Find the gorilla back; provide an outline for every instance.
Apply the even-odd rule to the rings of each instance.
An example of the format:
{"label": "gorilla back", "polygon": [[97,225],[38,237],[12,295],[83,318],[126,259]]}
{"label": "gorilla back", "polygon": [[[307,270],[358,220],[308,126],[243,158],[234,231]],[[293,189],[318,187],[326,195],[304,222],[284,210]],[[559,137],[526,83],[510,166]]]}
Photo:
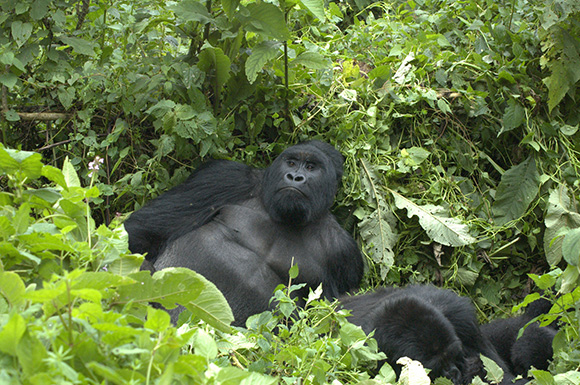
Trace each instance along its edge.
{"label": "gorilla back", "polygon": [[363,273],[363,261],[355,241],[337,222],[329,211],[342,175],[342,157],[336,149],[325,143],[313,141],[299,144],[287,149],[264,171],[227,161],[212,163],[199,169],[182,185],[159,197],[129,218],[128,227],[131,251],[152,253],[147,258],[155,270],[167,267],[188,267],[204,275],[222,291],[233,309],[236,325],[243,325],[248,316],[268,309],[270,299],[276,286],[289,283],[288,271],[294,262],[298,267],[300,272],[294,283],[307,283],[305,290],[322,284],[325,297],[334,298],[358,286]]}

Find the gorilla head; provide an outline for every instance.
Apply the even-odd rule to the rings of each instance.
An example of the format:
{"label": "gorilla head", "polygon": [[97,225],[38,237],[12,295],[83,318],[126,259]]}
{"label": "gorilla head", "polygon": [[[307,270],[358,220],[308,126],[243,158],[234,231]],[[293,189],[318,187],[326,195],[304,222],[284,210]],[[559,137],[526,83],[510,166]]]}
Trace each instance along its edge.
{"label": "gorilla head", "polygon": [[343,157],[336,149],[327,143],[312,141],[296,145],[284,151],[265,171],[262,187],[261,199],[270,217],[277,222],[295,226],[314,222],[328,211],[332,204],[343,172]]}

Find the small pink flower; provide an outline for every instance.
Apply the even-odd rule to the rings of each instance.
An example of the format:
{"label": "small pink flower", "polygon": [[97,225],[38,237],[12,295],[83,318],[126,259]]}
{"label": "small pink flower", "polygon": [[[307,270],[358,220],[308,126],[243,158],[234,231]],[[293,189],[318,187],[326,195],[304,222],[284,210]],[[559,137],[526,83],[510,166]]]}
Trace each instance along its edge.
{"label": "small pink flower", "polygon": [[97,173],[95,172],[98,172],[100,165],[104,163],[104,159],[100,157],[97,155],[93,161],[89,162],[88,167],[88,168],[90,171],[88,175],[90,177],[91,177]]}

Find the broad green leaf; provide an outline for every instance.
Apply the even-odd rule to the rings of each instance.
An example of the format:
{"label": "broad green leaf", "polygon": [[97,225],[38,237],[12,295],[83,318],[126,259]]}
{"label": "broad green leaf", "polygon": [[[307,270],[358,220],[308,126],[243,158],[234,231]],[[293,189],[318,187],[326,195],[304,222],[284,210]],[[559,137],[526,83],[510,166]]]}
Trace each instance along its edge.
{"label": "broad green leaf", "polygon": [[180,20],[186,21],[190,21],[199,22],[205,24],[214,20],[211,15],[207,10],[206,6],[200,2],[195,0],[182,0],[167,8],[174,12]]}
{"label": "broad green leaf", "polygon": [[4,271],[6,272],[0,272],[0,295],[7,301],[10,306],[14,307],[18,306],[24,302],[25,287],[23,282],[21,279],[16,273],[12,272]]}
{"label": "broad green leaf", "polygon": [[317,18],[319,19],[319,21],[323,22],[327,19],[326,18],[324,10],[324,1],[322,0],[300,0],[303,5]]}
{"label": "broad green leaf", "polygon": [[240,0],[221,0],[221,3],[224,10],[227,16],[231,19],[235,12],[240,2]]}
{"label": "broad green leaf", "polygon": [[119,303],[130,302],[144,303],[157,302],[169,309],[174,308],[180,303],[198,317],[213,326],[224,331],[229,331],[229,326],[233,320],[233,315],[227,302],[215,285],[196,272],[186,268],[168,268],[156,272],[152,277],[147,270],[129,276],[135,280],[135,284],[118,287]]}
{"label": "broad green leaf", "polygon": [[398,237],[395,228],[393,213],[384,205],[379,209],[375,210],[368,216],[362,219],[358,225],[361,236],[367,246],[367,250],[372,258],[380,267],[381,278],[385,279],[388,272],[393,265],[395,256],[393,250]]}
{"label": "broad green leaf", "polygon": [[218,353],[218,349],[217,345],[215,341],[206,331],[202,329],[198,329],[194,336],[194,350],[195,354],[202,356],[209,360],[212,360],[216,358]]}
{"label": "broad green leaf", "polygon": [[12,312],[10,318],[0,331],[0,351],[15,356],[17,353],[17,347],[20,341],[26,330],[26,322],[22,316],[16,312]]}
{"label": "broad green leaf", "polygon": [[270,3],[260,2],[262,3],[251,3],[247,5],[246,10],[247,12],[240,12],[237,16],[240,20],[246,24],[246,29],[249,31],[255,32],[266,37],[273,38],[282,41],[288,40],[290,36],[283,13],[281,11],[278,7]]}
{"label": "broad green leaf", "polygon": [[32,33],[32,25],[29,23],[24,23],[18,20],[11,23],[11,30],[12,36],[19,48],[28,40]]}
{"label": "broad green leaf", "polygon": [[74,167],[70,161],[67,156],[64,161],[63,163],[63,167],[62,171],[66,184],[67,187],[79,187],[81,186],[79,177],[78,176]]}
{"label": "broad green leaf", "polygon": [[564,29],[559,29],[563,40],[561,56],[548,62],[548,67],[551,71],[551,75],[543,80],[548,89],[548,106],[550,112],[556,107],[568,92],[575,89],[573,86],[580,80],[580,53],[576,48],[578,45],[577,40]]}
{"label": "broad green leaf", "polygon": [[457,247],[475,243],[477,240],[469,234],[469,228],[458,219],[448,217],[447,211],[441,206],[427,205],[421,206],[416,204],[393,190],[389,190],[395,198],[395,205],[400,209],[406,209],[408,217],[418,216],[420,225],[427,233],[431,239],[444,245]]}
{"label": "broad green leaf", "polygon": [[11,156],[7,149],[5,149],[0,143],[0,170],[5,174],[13,174],[18,170],[20,166],[18,162]]}
{"label": "broad green leaf", "polygon": [[307,68],[316,70],[317,69],[324,69],[330,67],[330,62],[319,53],[307,51],[302,53],[291,62],[292,65],[302,65]]}
{"label": "broad green leaf", "polygon": [[67,186],[65,178],[63,172],[59,169],[49,165],[44,165],[41,170],[42,176],[43,176],[63,188],[67,188]]}
{"label": "broad green leaf", "polygon": [[241,385],[273,385],[281,383],[278,378],[269,376],[267,375],[252,371],[248,371],[249,375],[240,382],[238,383]]}
{"label": "broad green leaf", "polygon": [[568,264],[575,266],[580,266],[580,227],[575,229],[571,230],[566,233],[562,245],[562,253],[563,257]]}
{"label": "broad green leaf", "polygon": [[12,89],[16,84],[18,80],[18,78],[15,74],[8,72],[0,74],[0,84],[5,85],[8,89]]}
{"label": "broad green leaf", "polygon": [[13,174],[17,172],[22,172],[24,176],[30,179],[38,179],[41,175],[41,171],[43,166],[41,160],[42,158],[40,154],[34,152],[6,149],[0,146],[0,170],[8,174]]}
{"label": "broad green leaf", "polygon": [[549,196],[544,222],[546,227],[544,234],[543,243],[547,261],[552,266],[558,265],[562,258],[562,248],[563,236],[567,230],[580,227],[580,214],[575,211],[575,207],[572,203],[569,194],[568,189],[564,184],[556,188],[551,190]]}
{"label": "broad green leaf", "polygon": [[517,101],[513,99],[508,99],[508,105],[505,110],[502,121],[502,128],[498,134],[499,137],[503,133],[508,132],[522,125],[524,121],[525,117],[525,110],[523,106]]}
{"label": "broad green leaf", "polygon": [[529,205],[537,195],[541,183],[535,160],[531,157],[518,165],[512,167],[503,174],[499,183],[492,207],[495,225],[501,226],[524,215]]}
{"label": "broad green leaf", "polygon": [[51,3],[51,0],[35,0],[31,8],[30,13],[32,19],[36,20],[40,20],[45,17],[48,12],[50,3]]}
{"label": "broad green leaf", "polygon": [[[25,332],[16,348],[16,353],[18,360],[20,366],[25,375],[29,378],[45,370],[45,365],[44,361],[47,356],[47,348],[36,335],[32,335],[29,331]],[[41,381],[38,383],[51,383],[48,381]]]}
{"label": "broad green leaf", "polygon": [[480,355],[480,357],[483,363],[485,371],[487,372],[486,378],[492,381],[499,384],[502,380],[504,375],[503,371],[499,365],[494,361],[486,356]]}
{"label": "broad green leaf", "polygon": [[145,328],[160,333],[162,332],[171,326],[171,322],[169,314],[165,311],[160,309],[156,309],[152,307],[147,307],[147,319],[144,325]]}
{"label": "broad green leaf", "polygon": [[95,49],[99,47],[98,43],[80,38],[74,37],[61,36],[60,38],[63,43],[72,47],[74,51],[80,54],[90,56],[96,56]]}
{"label": "broad green leaf", "polygon": [[199,57],[198,68],[211,75],[211,70],[214,70],[213,74],[214,78],[214,86],[216,92],[221,89],[224,84],[226,83],[230,76],[230,68],[231,64],[230,60],[223,52],[220,48],[206,47],[200,52]]}
{"label": "broad green leaf", "polygon": [[262,42],[252,49],[252,53],[248,58],[245,65],[245,72],[249,83],[253,83],[256,79],[258,74],[267,62],[274,59],[280,55],[280,51],[281,43],[276,41],[267,40]]}

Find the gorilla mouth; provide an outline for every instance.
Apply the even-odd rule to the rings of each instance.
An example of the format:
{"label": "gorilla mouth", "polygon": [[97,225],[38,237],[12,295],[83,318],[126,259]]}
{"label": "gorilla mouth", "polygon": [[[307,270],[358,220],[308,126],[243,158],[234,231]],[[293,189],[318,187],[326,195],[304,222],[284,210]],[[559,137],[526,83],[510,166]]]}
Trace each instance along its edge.
{"label": "gorilla mouth", "polygon": [[297,188],[291,186],[287,186],[279,189],[278,192],[280,192],[291,191],[296,192],[305,197],[307,196],[302,191]]}

